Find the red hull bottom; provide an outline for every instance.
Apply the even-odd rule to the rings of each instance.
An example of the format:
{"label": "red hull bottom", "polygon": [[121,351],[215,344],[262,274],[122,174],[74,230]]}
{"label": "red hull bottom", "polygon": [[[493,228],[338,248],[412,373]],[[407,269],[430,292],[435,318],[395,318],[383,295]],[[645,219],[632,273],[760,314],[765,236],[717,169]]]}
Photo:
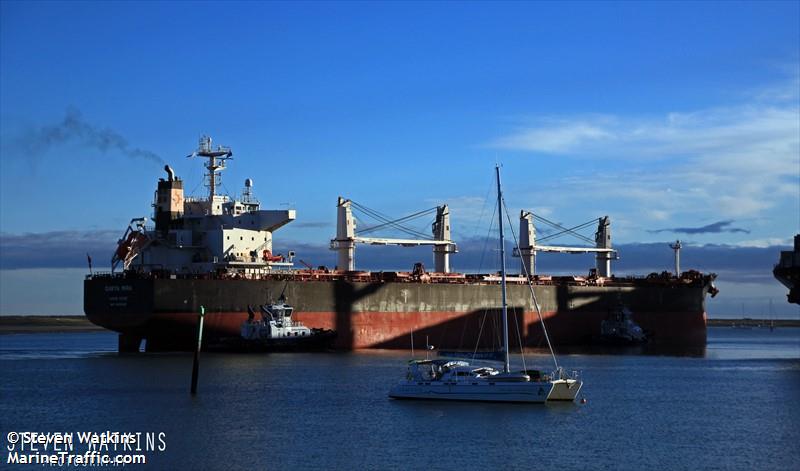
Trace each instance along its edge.
{"label": "red hull bottom", "polygon": [[[336,330],[337,336],[333,347],[346,350],[370,348],[385,349],[411,349],[411,332],[417,347],[423,345],[426,340],[437,348],[456,349],[491,348],[500,346],[500,329],[497,312],[491,311],[461,313],[455,312],[359,312],[343,315],[332,312],[299,312],[294,316],[308,327]],[[123,333],[120,339],[120,351],[137,350],[142,338],[147,338],[147,351],[190,349],[196,340],[197,315],[183,312],[151,314],[145,325],[120,327],[101,322],[95,322]],[[643,329],[653,333],[652,342],[659,345],[682,346],[706,346],[706,314],[702,312],[670,312],[644,313],[634,315],[634,319]],[[542,313],[552,342],[557,347],[586,345],[599,334],[600,324],[607,316],[607,312],[572,312],[565,314],[552,311]],[[509,334],[512,345],[518,345],[520,339],[526,348],[538,348],[546,346],[539,319],[535,312],[510,311]],[[241,325],[247,318],[247,312],[217,312],[205,314],[204,335],[209,339],[239,335]]]}

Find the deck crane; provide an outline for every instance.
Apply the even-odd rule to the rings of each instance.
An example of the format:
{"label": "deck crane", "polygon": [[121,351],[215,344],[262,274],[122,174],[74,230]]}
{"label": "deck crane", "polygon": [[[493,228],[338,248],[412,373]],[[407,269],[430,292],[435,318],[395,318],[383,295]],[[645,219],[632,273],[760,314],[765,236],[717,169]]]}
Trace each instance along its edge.
{"label": "deck crane", "polygon": [[[336,238],[331,240],[330,249],[338,252],[338,269],[351,271],[355,270],[354,252],[356,243],[372,245],[392,245],[405,247],[426,246],[433,246],[435,272],[442,273],[450,273],[449,254],[457,252],[457,247],[451,237],[449,208],[447,204],[418,212],[398,219],[392,220],[380,213],[343,197],[339,197],[337,205],[337,229]],[[432,227],[432,239],[425,234],[409,228],[402,224],[425,215],[433,214],[434,210],[436,215]],[[357,231],[355,220],[352,213],[354,207],[381,222],[377,225]],[[408,239],[392,238],[370,237],[363,235],[384,228],[391,228],[399,230],[413,237]]]}
{"label": "deck crane", "polygon": [[[611,260],[618,260],[618,253],[612,248],[611,241],[610,218],[606,216],[592,220],[571,228],[567,228],[559,224],[549,220],[530,211],[522,210],[520,214],[520,233],[519,248],[514,249],[513,256],[521,258],[522,272],[531,275],[535,274],[535,260],[537,252],[566,253],[596,253],[596,268],[598,276],[605,277],[611,277]],[[594,244],[594,247],[577,247],[541,245],[541,242],[561,236],[567,234],[574,236],[589,244]],[[534,220],[545,223],[559,231],[537,240]],[[597,222],[597,229],[594,240],[584,236],[577,232]]]}

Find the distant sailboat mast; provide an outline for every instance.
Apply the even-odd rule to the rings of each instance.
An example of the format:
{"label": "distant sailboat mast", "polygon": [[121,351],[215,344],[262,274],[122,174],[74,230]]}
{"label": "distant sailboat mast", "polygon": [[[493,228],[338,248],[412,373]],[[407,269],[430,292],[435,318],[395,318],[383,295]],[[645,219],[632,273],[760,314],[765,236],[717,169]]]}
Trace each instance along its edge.
{"label": "distant sailboat mast", "polygon": [[774,329],[774,316],[772,299],[769,299],[769,307],[770,331],[772,332]]}

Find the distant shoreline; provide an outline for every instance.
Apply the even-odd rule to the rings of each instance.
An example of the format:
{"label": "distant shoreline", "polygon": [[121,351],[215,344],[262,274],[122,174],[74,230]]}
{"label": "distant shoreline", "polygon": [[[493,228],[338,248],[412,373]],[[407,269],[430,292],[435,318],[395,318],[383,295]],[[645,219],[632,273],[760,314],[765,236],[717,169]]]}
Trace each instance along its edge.
{"label": "distant shoreline", "polygon": [[28,315],[2,315],[0,318],[0,334],[31,333],[52,333],[106,331],[106,329],[91,323],[86,317],[81,315],[73,316],[50,316]]}
{"label": "distant shoreline", "polygon": [[775,327],[800,327],[800,320],[792,319],[775,319],[773,320],[765,319],[742,318],[744,319],[707,319],[707,326],[740,327],[769,327],[772,322]]}
{"label": "distant shoreline", "polygon": [[[84,316],[79,315],[75,316],[19,315],[0,315],[0,334],[29,333],[46,333],[107,331],[107,329],[94,325]],[[777,319],[773,320],[748,318],[736,319],[708,319],[707,323],[709,327],[768,327],[772,321],[775,327],[800,327],[800,320],[792,319]]]}

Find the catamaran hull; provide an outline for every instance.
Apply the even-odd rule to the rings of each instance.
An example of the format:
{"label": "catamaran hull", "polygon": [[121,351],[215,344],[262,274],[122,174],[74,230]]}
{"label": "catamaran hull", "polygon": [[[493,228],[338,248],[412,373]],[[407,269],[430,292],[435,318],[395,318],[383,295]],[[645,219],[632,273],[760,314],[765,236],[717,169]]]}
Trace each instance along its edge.
{"label": "catamaran hull", "polygon": [[397,385],[389,392],[389,398],[397,399],[436,400],[486,402],[523,403],[531,403],[542,404],[546,402],[552,388],[550,383],[505,383],[501,382],[491,383],[487,381],[486,384],[456,383],[445,383],[441,384],[431,383],[410,383]]}
{"label": "catamaran hull", "polygon": [[572,379],[567,379],[563,380],[557,380],[553,382],[553,388],[548,398],[548,401],[565,401],[570,402],[576,399],[582,386],[582,382]]}

